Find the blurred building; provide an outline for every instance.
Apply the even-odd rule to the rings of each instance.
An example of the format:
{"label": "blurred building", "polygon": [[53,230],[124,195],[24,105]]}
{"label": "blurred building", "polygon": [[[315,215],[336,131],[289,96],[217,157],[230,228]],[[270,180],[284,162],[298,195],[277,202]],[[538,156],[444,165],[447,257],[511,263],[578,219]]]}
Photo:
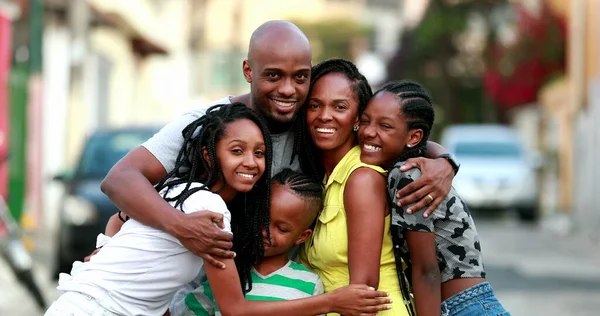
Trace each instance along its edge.
{"label": "blurred building", "polygon": [[595,228],[600,228],[600,213],[597,208],[596,195],[600,190],[600,130],[597,126],[600,122],[600,22],[594,15],[600,11],[600,2],[593,0],[570,1],[566,0],[547,0],[557,11],[562,12],[568,21],[568,71],[565,77],[549,84],[541,93],[542,116],[541,127],[541,143],[546,151],[555,153],[558,162],[556,172],[558,185],[554,189],[554,204],[558,212],[574,212],[577,224],[592,227],[586,224],[595,223]]}

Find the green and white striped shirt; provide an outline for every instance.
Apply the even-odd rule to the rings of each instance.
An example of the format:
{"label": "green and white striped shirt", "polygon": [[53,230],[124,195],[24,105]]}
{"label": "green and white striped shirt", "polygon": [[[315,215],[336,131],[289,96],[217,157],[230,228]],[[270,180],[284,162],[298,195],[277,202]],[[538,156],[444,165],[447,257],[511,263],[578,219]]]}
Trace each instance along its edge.
{"label": "green and white striped shirt", "polygon": [[[252,274],[252,290],[246,294],[246,299],[251,300],[260,300],[267,301],[299,299],[321,294],[324,292],[322,283],[318,276],[303,265],[290,260],[286,265],[270,274],[264,277],[253,268],[251,272]],[[171,305],[170,312],[172,316],[181,316],[200,315],[204,316],[211,315],[220,316],[221,314],[218,307],[215,302],[213,294],[207,281],[203,281],[201,285],[186,294],[184,298]]]}

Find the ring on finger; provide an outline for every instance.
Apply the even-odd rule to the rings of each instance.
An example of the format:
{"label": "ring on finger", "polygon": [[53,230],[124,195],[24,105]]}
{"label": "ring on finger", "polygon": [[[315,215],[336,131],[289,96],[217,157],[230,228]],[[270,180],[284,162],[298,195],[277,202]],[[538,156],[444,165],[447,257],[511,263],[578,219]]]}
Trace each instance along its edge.
{"label": "ring on finger", "polygon": [[430,204],[434,199],[433,196],[431,194],[427,194],[427,196],[430,200]]}

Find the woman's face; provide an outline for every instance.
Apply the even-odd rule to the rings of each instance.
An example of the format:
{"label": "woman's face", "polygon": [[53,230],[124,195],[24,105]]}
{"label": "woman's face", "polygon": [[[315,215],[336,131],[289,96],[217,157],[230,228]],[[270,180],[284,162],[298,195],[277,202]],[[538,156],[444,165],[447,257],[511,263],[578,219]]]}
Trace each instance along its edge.
{"label": "woman's face", "polygon": [[407,121],[400,109],[400,100],[395,94],[383,91],[375,95],[368,104],[359,121],[359,126],[358,137],[361,148],[361,161],[368,164],[379,165],[383,167],[389,167],[402,153],[408,144],[414,145],[418,144],[422,136],[422,130],[418,129],[414,130],[409,130]]}
{"label": "woman's face", "polygon": [[309,131],[315,145],[321,150],[325,152],[335,150],[342,150],[347,151],[351,149],[354,144],[355,138],[353,127],[358,122],[358,113],[359,105],[350,82],[343,74],[335,73],[328,73],[315,82],[308,100],[308,105],[306,117]]}

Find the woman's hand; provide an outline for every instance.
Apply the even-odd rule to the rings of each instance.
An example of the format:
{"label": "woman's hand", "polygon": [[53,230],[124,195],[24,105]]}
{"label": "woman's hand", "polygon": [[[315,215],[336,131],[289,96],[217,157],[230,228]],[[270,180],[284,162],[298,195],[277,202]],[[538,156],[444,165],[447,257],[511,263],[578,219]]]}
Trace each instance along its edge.
{"label": "woman's hand", "polygon": [[439,205],[450,191],[452,186],[452,181],[455,175],[454,171],[451,165],[444,158],[432,159],[420,157],[408,159],[404,165],[399,170],[406,171],[413,168],[418,168],[421,172],[421,177],[403,188],[396,193],[397,199],[399,197],[398,206],[408,205],[415,203],[410,209],[406,212],[410,214],[414,211],[418,211],[426,207],[428,207],[422,216],[428,217]]}
{"label": "woman's hand", "polygon": [[347,286],[337,289],[325,295],[330,295],[331,306],[331,310],[342,315],[357,316],[375,315],[380,311],[388,310],[392,307],[384,304],[388,304],[392,302],[392,300],[388,298],[388,293],[380,291],[377,291],[373,288],[366,285],[351,284]]}

